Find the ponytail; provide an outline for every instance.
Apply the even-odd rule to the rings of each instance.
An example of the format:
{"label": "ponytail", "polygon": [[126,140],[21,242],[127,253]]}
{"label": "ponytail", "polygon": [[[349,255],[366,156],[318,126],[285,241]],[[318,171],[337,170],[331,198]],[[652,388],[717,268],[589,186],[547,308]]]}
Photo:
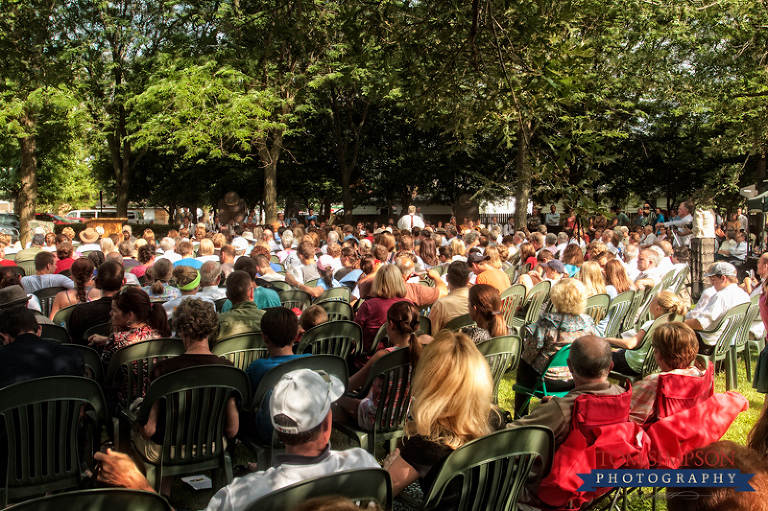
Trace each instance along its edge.
{"label": "ponytail", "polygon": [[162,337],[170,337],[171,333],[168,321],[167,313],[160,303],[151,303],[148,318],[148,323],[152,329],[153,329]]}
{"label": "ponytail", "polygon": [[508,327],[501,311],[496,311],[492,313],[492,317],[487,321],[486,325],[490,334],[492,338],[503,336],[508,334]]}
{"label": "ponytail", "polygon": [[411,361],[411,372],[415,369],[418,363],[423,348],[416,334],[416,332],[412,332],[409,338],[409,349]]}

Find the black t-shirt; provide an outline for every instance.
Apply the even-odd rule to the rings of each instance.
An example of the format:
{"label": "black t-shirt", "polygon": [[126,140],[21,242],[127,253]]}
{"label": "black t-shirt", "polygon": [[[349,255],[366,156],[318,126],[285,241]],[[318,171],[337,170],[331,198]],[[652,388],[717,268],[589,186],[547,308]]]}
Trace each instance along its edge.
{"label": "black t-shirt", "polygon": [[[400,453],[401,458],[418,472],[421,486],[425,495],[430,491],[441,468],[445,459],[453,452],[451,448],[425,439],[421,436],[415,436],[406,439]],[[444,511],[451,510],[457,507],[461,489],[460,480],[457,479],[451,482],[445,491],[439,505],[434,509]]]}

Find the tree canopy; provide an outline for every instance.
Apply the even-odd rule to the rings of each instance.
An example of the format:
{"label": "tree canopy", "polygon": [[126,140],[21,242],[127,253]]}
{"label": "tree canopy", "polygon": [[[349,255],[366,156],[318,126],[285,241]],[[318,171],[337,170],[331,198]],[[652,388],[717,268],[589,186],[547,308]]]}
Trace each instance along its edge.
{"label": "tree canopy", "polygon": [[766,172],[767,4],[743,0],[650,2],[574,0],[560,2],[488,0],[461,2],[250,0],[151,2],[144,0],[10,0],[0,6],[0,134],[0,189],[15,200],[24,228],[35,210],[87,204],[103,189],[124,215],[130,201],[167,208],[213,205],[230,189],[239,192],[251,208],[262,203],[268,220],[275,218],[279,202],[296,196],[303,206],[343,202],[347,214],[357,204],[408,205],[415,199],[449,205],[465,192],[482,201],[514,195],[519,203],[562,200],[575,207],[666,196],[670,206],[692,194],[723,205],[735,203],[738,186],[763,181]]}

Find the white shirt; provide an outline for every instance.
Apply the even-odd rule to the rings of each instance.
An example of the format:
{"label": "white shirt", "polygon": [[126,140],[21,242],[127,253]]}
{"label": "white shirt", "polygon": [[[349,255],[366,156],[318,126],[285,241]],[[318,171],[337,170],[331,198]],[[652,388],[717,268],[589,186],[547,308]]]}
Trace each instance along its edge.
{"label": "white shirt", "polygon": [[166,259],[174,263],[182,259],[181,255],[177,253],[173,250],[169,250],[164,252],[161,256],[156,257],[156,261],[160,259]]}
{"label": "white shirt", "polygon": [[[750,298],[744,291],[735,284],[731,284],[719,291],[714,293],[704,306],[700,308],[698,303],[696,308],[688,313],[686,319],[697,319],[705,331],[718,322],[722,316],[729,310],[738,305],[749,302]],[[717,342],[720,332],[719,330],[714,332],[699,331],[703,342],[709,345],[713,345]],[[735,338],[731,342],[735,342]]]}
{"label": "white shirt", "polygon": [[302,481],[339,472],[364,468],[381,468],[370,453],[360,448],[354,448],[343,451],[325,451],[316,458],[282,454],[275,455],[275,466],[266,470],[236,478],[232,483],[219,490],[209,502],[206,511],[243,511],[256,500],[274,491]]}
{"label": "white shirt", "polygon": [[205,299],[207,298],[214,301],[226,297],[226,289],[215,286],[207,286],[199,289],[198,293],[193,297]]}
{"label": "white shirt", "polygon": [[425,224],[421,217],[415,214],[409,214],[402,217],[399,221],[397,225],[398,229],[403,230],[410,230],[414,227],[424,228]]}
{"label": "white shirt", "polygon": [[684,217],[680,219],[662,223],[663,226],[668,227],[672,226],[680,228],[684,228],[688,230],[688,234],[684,235],[678,233],[678,237],[682,245],[690,246],[690,240],[692,232],[691,229],[692,229],[693,219],[692,215],[689,214]]}

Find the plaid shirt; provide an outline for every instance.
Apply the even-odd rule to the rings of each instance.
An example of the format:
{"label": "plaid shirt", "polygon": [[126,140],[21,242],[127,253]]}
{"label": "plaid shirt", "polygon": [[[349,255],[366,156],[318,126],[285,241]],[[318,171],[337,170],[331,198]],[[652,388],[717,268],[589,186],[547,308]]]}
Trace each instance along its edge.
{"label": "plaid shirt", "polygon": [[659,376],[662,374],[676,374],[695,377],[702,377],[705,373],[696,367],[692,366],[684,369],[677,369],[664,373],[654,373],[648,376],[633,386],[629,420],[641,425],[645,423],[651,418],[654,413]]}

